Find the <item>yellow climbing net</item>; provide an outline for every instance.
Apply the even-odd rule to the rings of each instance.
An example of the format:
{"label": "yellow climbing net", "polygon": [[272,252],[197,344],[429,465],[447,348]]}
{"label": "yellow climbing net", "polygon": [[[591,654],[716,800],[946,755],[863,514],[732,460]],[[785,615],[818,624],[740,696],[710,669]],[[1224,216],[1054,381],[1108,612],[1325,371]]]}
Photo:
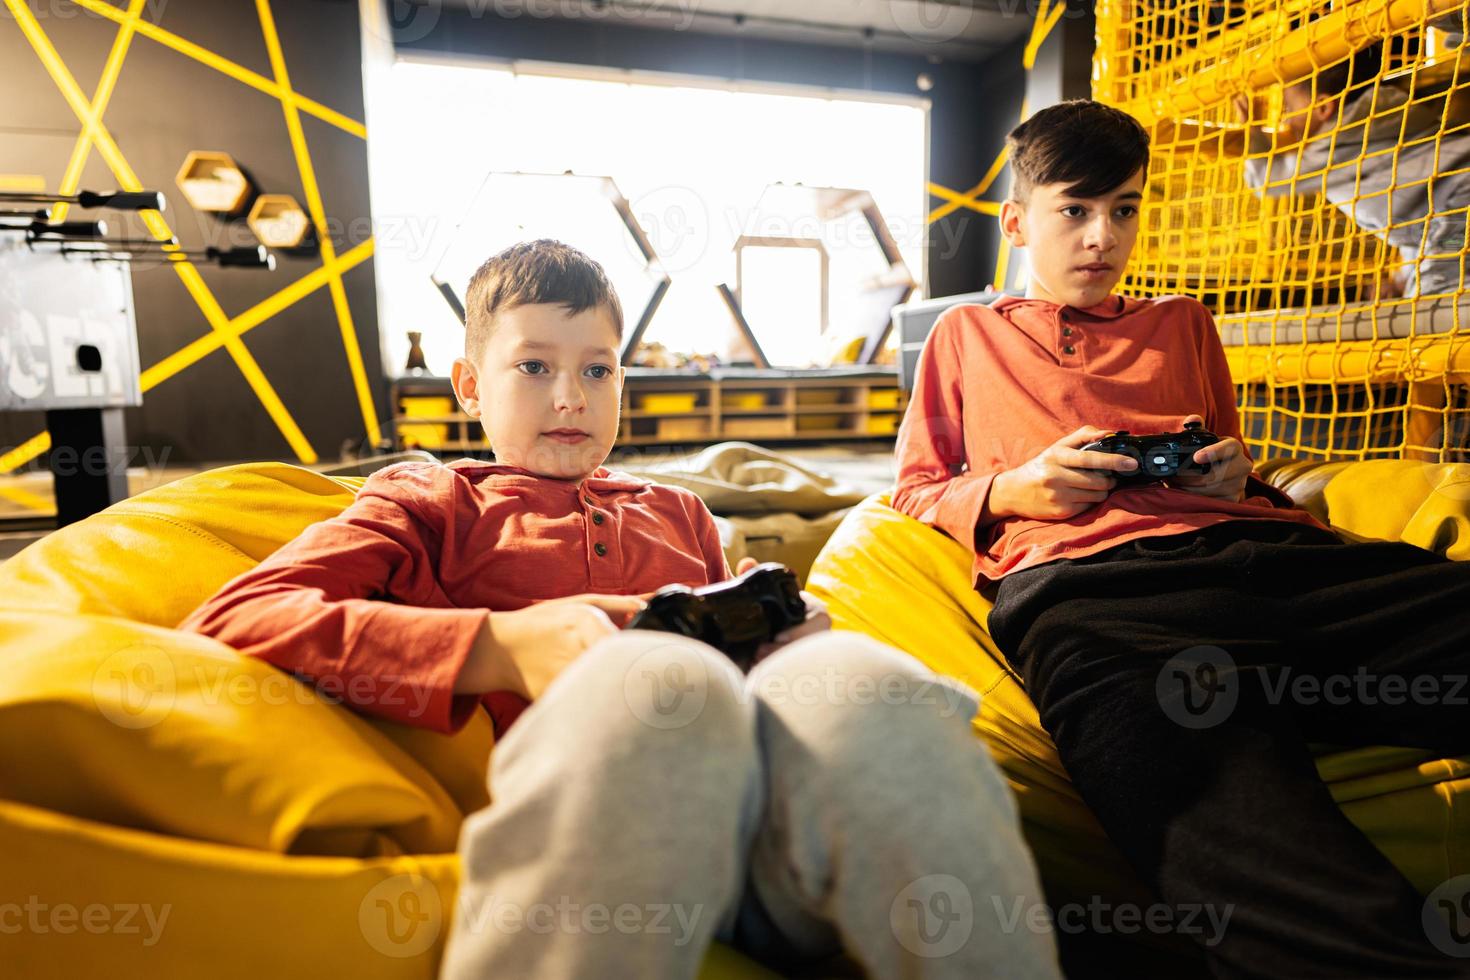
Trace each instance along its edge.
{"label": "yellow climbing net", "polygon": [[1454,462],[1470,458],[1470,294],[1463,293],[1466,215],[1470,207],[1470,50],[1464,45],[1466,0],[1099,0],[1093,96],[1134,114],[1152,133],[1153,153],[1139,239],[1122,290],[1134,295],[1186,294],[1200,299],[1216,315],[1239,391],[1243,427],[1254,455],[1346,459],[1397,456]]}

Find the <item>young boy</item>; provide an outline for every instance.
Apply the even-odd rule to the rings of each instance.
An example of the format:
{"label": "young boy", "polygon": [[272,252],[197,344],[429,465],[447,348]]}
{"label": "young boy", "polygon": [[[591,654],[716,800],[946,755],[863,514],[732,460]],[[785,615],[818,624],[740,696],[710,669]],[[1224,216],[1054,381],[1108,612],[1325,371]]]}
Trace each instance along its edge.
{"label": "young boy", "polygon": [[498,462],[407,463],[375,473],[346,512],[316,525],[225,588],[183,623],[321,686],[330,681],[358,710],[448,733],[463,725],[482,700],[533,701],[522,717],[500,710],[489,781],[494,801],[462,826],[462,887],[442,973],[445,977],[694,978],[713,939],[730,943],[775,966],[800,964],[844,952],[873,976],[971,977],[997,966],[1007,977],[1054,978],[1060,974],[1048,935],[1007,929],[989,906],[1041,901],[1007,787],[970,730],[977,694],[862,636],[829,631],[819,609],[746,677],[714,648],[670,634],[617,629],[645,603],[638,597],[675,581],[695,587],[729,577],[714,521],[697,496],[603,468],[617,432],[623,371],[617,364],[623,314],[601,266],[564,244],[537,240],[487,260],[467,291],[466,356],[453,364],[452,383],[463,410],[482,421]]}
{"label": "young boy", "polygon": [[[912,402],[901,430],[895,507],[974,548],[976,586],[995,598],[988,631],[1021,678],[1078,791],[1131,864],[1167,903],[1233,909],[1223,940],[1208,951],[1217,976],[1378,977],[1465,975],[1466,967],[1439,954],[1426,936],[1421,896],[1345,817],[1318,776],[1308,743],[1423,746],[1449,755],[1470,749],[1469,713],[1450,697],[1429,705],[1375,697],[1293,704],[1275,682],[1284,676],[1414,675],[1434,679],[1446,693],[1470,668],[1470,569],[1405,543],[1347,543],[1250,472],[1224,351],[1209,313],[1192,298],[1136,299],[1113,294],[1135,241],[1148,158],[1148,135],[1130,115],[1079,99],[1042,110],[1009,134],[1013,187],[999,218],[1010,244],[1028,249],[1032,273],[1026,296],[955,308],[940,318],[922,354]],[[1133,460],[1080,448],[1110,431],[1173,432],[1193,418],[1222,439],[1192,454],[1211,471],[1143,486],[1119,486],[1116,475],[1134,470]],[[1217,701],[1221,708],[1202,720],[1190,712]]]}
{"label": "young boy", "polygon": [[[1282,128],[1274,135],[1257,126],[1249,126],[1244,178],[1253,190],[1271,196],[1320,193],[1360,227],[1378,235],[1398,250],[1406,266],[1396,277],[1381,277],[1379,297],[1431,295],[1454,292],[1462,287],[1466,224],[1465,209],[1470,206],[1470,134],[1465,129],[1468,105],[1460,90],[1440,85],[1437,93],[1405,77],[1362,84],[1378,77],[1382,66],[1382,44],[1375,44],[1311,77],[1284,85]],[[1462,42],[1462,11],[1456,11],[1429,24],[1441,30],[1447,48],[1458,49]],[[1235,100],[1237,119],[1249,123],[1250,101],[1243,95]]]}

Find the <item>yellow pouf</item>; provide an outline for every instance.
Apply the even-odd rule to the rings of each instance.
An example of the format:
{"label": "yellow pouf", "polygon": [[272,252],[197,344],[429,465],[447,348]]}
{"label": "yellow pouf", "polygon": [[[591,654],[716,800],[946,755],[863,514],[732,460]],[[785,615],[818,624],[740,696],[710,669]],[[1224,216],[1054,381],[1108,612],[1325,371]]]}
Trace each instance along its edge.
{"label": "yellow pouf", "polygon": [[[452,738],[365,717],[215,640],[173,629],[197,604],[315,522],[335,515],[351,503],[362,478],[330,478],[288,464],[254,464],[213,470],[145,493],[49,535],[0,566],[0,958],[5,976],[115,976],[169,978],[353,977],[433,979],[453,917],[458,878],[457,835],[463,817],[488,803],[485,777],[494,736],[483,712]],[[747,958],[717,945],[701,976],[726,980],[772,976]]]}
{"label": "yellow pouf", "polygon": [[[971,588],[971,552],[949,537],[894,510],[884,494],[858,504],[832,536],[813,567],[807,587],[827,603],[836,627],[861,631],[918,657],[937,672],[962,679],[983,694],[976,728],[1016,792],[1028,843],[1033,849],[1050,903],[1086,902],[1097,896],[1114,903],[1154,901],[1076,794],[1031,701],[985,630],[991,604]],[[1470,799],[1458,799],[1470,786],[1470,759],[1439,759],[1424,750],[1381,747],[1337,751],[1322,745],[1317,768],[1344,811],[1424,893],[1451,877],[1470,872]],[[1387,460],[1332,464],[1273,459],[1257,472],[1348,538],[1402,540],[1459,560],[1470,559],[1470,465]],[[1133,942],[1173,945],[1140,933]]]}

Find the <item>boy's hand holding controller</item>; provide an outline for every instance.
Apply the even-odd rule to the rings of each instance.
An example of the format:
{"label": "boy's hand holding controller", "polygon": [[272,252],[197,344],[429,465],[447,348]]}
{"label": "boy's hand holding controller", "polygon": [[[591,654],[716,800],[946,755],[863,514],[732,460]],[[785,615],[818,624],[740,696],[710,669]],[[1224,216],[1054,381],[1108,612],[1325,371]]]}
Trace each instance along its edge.
{"label": "boy's hand holding controller", "polygon": [[986,512],[997,519],[1014,516],[1040,520],[1066,520],[1104,500],[1117,483],[1110,473],[1135,471],[1138,464],[1133,459],[1109,453],[1082,451],[1082,446],[1110,435],[1112,431],[1092,426],[1084,426],[1054,443],[1028,462],[997,475],[992,482],[986,505]]}
{"label": "boy's hand holding controller", "polygon": [[[1020,467],[996,475],[985,508],[995,518],[1018,516],[1043,520],[1066,520],[1105,499],[1119,481],[1111,474],[1136,472],[1138,463],[1128,456],[1082,449],[1087,445],[1114,434],[1110,431],[1087,425],[1066,436]],[[1164,485],[1194,493],[1235,501],[1243,500],[1246,481],[1253,468],[1240,441],[1233,438],[1221,438],[1191,454],[1194,464],[1208,464],[1208,473],[1179,473],[1167,479]],[[1204,421],[1198,414],[1185,417],[1183,427]]]}
{"label": "boy's hand holding controller", "polygon": [[557,675],[596,641],[617,633],[620,627],[647,604],[637,596],[586,594],[538,602],[520,610],[489,614],[454,688],[456,693],[478,694],[490,691],[509,691],[529,700],[538,698]]}
{"label": "boy's hand holding controller", "polygon": [[[566,667],[597,641],[615,634],[647,604],[645,597],[588,594],[539,602],[517,611],[490,614],[455,685],[455,693],[479,694],[489,691],[506,691],[534,701]],[[792,641],[831,628],[831,621],[822,602],[806,592],[801,593],[807,609],[805,622],[778,635],[772,643],[762,644],[755,656],[756,662]],[[743,574],[758,563],[748,557],[740,562],[736,574]]]}
{"label": "boy's hand holding controller", "polygon": [[[1177,474],[1166,481],[1168,486],[1207,496],[1239,502],[1243,498],[1247,479],[1253,470],[1253,465],[1245,454],[1243,445],[1235,438],[1221,437],[1214,443],[1193,453],[1193,461],[1200,464],[1209,463],[1209,472],[1204,474]],[[1186,427],[1192,422],[1204,423],[1200,415],[1190,415],[1183,421]]]}

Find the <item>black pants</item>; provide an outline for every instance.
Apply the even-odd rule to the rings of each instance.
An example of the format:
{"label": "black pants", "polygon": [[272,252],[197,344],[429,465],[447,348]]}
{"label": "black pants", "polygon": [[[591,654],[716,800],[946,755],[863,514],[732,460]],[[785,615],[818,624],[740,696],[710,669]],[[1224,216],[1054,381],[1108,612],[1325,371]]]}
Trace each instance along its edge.
{"label": "black pants", "polygon": [[1078,791],[1122,852],[1168,906],[1209,905],[1232,912],[1222,939],[1209,949],[1211,969],[1221,977],[1433,977],[1470,975],[1470,960],[1443,955],[1425,930],[1423,896],[1341,812],[1317,774],[1308,743],[1416,746],[1448,756],[1470,752],[1470,563],[1456,563],[1402,542],[1349,543],[1318,529],[1276,521],[1231,521],[1191,534],[1136,540],[1082,559],[1062,559],[1008,575],[999,585],[989,631],[1022,680]]}

